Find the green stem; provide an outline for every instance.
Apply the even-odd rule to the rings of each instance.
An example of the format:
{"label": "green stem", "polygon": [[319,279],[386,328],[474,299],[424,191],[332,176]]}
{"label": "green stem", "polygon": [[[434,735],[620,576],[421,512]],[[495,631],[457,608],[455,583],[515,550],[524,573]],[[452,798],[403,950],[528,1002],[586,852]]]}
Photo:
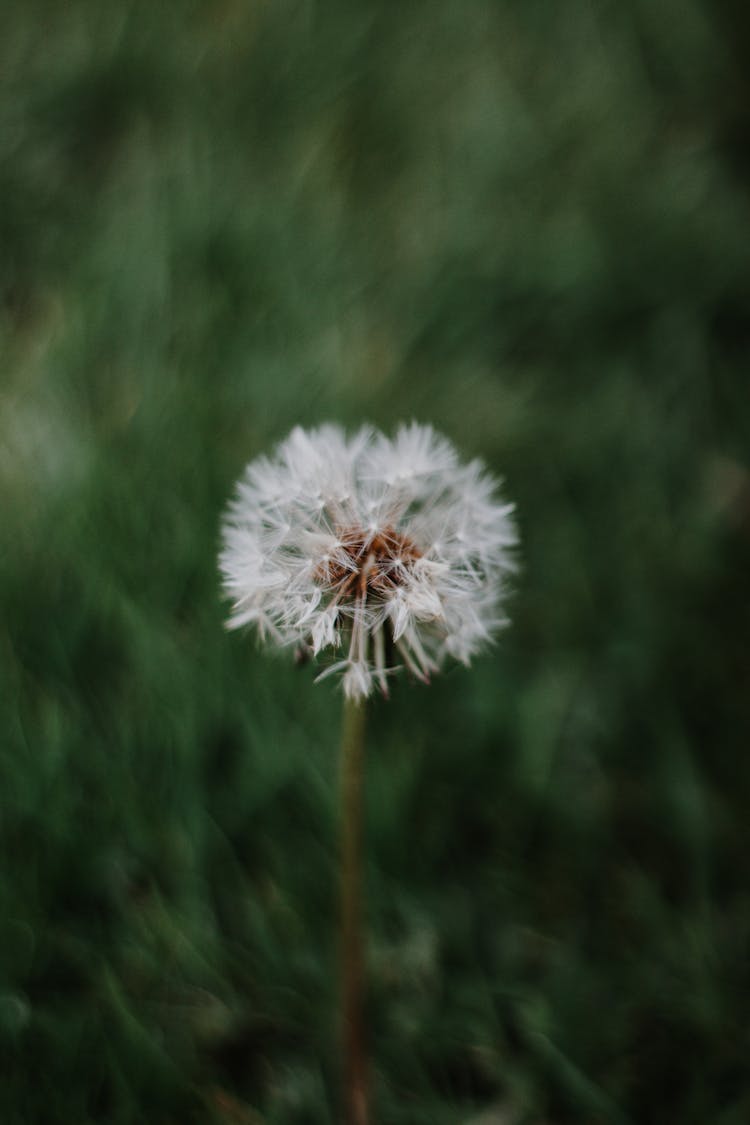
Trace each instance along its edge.
{"label": "green stem", "polygon": [[341,756],[341,1003],[345,1125],[368,1125],[368,1073],[363,1014],[364,1002],[362,908],[362,797],[364,764],[365,703],[346,699],[344,703]]}

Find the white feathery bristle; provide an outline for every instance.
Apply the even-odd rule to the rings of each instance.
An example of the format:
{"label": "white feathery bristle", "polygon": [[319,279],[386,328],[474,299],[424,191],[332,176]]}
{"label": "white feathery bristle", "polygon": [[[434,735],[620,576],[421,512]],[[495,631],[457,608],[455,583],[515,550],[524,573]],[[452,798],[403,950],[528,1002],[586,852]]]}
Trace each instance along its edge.
{"label": "white feathery bristle", "polygon": [[352,700],[365,698],[376,688],[387,694],[386,676],[402,664],[423,681],[438,669],[446,654],[466,664],[508,622],[502,610],[508,573],[516,569],[514,550],[517,538],[512,505],[499,499],[497,483],[478,459],[462,466],[451,443],[428,426],[414,423],[399,428],[392,439],[365,426],[351,436],[332,423],[308,432],[297,426],[269,457],[260,457],[247,466],[223,521],[220,563],[224,589],[233,604],[227,627],[255,626],[261,637],[283,646],[301,646],[315,656],[334,650],[347,654],[321,673],[341,672],[344,691]]}

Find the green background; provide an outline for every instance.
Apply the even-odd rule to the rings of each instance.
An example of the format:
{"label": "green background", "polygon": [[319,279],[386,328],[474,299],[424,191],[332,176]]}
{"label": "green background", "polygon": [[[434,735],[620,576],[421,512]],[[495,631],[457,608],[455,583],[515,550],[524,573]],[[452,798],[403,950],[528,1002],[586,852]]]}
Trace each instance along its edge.
{"label": "green background", "polygon": [[518,505],[522,564],[510,610],[515,624],[472,670],[451,669],[428,690],[400,679],[391,702],[374,705],[369,728],[367,858],[371,1038],[379,1125],[745,1125],[750,1118],[750,759],[750,513],[748,361],[750,338],[750,18],[733,0],[437,0],[417,2],[5,0],[0,41],[0,599],[0,1119],[7,1125],[327,1123],[336,1119],[336,831],[339,692],[244,636],[226,634],[216,563],[220,514],[243,466],[298,424],[430,421],[467,456],[482,455]]}

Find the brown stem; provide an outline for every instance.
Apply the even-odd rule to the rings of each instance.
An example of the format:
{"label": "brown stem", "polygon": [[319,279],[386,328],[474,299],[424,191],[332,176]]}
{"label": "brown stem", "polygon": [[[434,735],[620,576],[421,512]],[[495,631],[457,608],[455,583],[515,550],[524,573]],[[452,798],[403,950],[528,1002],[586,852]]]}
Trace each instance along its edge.
{"label": "brown stem", "polygon": [[368,1094],[368,1071],[363,1018],[364,992],[363,968],[362,903],[362,795],[364,764],[365,704],[346,699],[344,703],[341,759],[341,1003],[345,1125],[369,1125]]}

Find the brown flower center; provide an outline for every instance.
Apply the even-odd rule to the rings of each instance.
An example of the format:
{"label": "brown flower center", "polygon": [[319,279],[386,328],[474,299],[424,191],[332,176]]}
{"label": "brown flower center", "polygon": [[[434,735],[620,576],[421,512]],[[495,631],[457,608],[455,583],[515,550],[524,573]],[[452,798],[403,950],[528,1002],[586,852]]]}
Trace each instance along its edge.
{"label": "brown flower center", "polygon": [[421,553],[408,537],[389,526],[370,534],[357,527],[346,528],[338,532],[340,545],[334,556],[321,560],[313,575],[315,581],[334,590],[336,600],[351,596],[363,601],[371,594],[382,596],[403,583],[409,571]]}

